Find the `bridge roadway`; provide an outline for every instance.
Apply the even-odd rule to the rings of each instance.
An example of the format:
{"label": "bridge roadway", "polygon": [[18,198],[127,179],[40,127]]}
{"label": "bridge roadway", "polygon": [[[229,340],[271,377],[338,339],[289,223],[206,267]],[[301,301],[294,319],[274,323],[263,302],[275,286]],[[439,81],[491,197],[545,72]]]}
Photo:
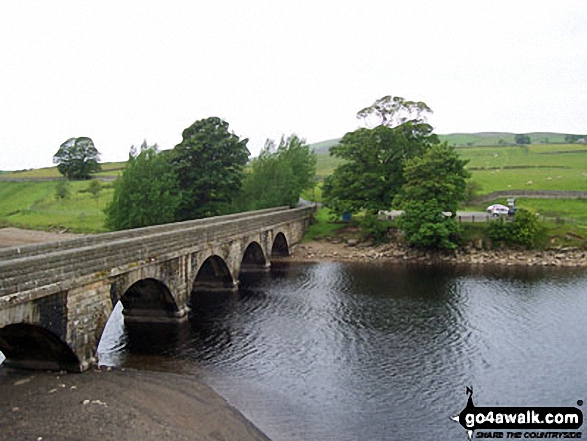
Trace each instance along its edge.
{"label": "bridge roadway", "polygon": [[153,322],[182,320],[187,317],[192,297],[202,291],[235,289],[241,272],[267,270],[272,257],[288,255],[291,249],[302,237],[312,218],[314,207],[290,209],[281,207],[271,209],[96,235],[47,244],[31,245],[0,250],[0,349],[6,357],[6,364],[16,367],[78,371],[88,369],[95,361],[95,353],[105,325],[115,304],[120,300],[124,308],[125,320]]}

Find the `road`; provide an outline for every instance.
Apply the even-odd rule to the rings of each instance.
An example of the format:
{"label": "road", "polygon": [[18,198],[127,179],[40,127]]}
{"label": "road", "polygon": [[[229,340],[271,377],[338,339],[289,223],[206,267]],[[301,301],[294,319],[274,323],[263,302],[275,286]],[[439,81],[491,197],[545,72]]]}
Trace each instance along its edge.
{"label": "road", "polygon": [[[461,222],[486,222],[489,218],[489,220],[493,218],[486,212],[471,212],[457,211],[457,220]],[[400,210],[393,210],[386,213],[388,219],[392,219],[404,213]]]}

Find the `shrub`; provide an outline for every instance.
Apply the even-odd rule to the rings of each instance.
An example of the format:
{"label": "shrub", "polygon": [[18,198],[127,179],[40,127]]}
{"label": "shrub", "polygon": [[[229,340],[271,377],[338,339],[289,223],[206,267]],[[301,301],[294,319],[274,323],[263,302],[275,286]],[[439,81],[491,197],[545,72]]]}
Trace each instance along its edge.
{"label": "shrub", "polygon": [[454,218],[448,217],[443,214],[442,209],[434,199],[425,202],[419,201],[411,201],[405,205],[405,212],[399,219],[399,226],[402,229],[409,244],[419,248],[454,250],[457,246],[458,234],[459,228]]}
{"label": "shrub", "polygon": [[360,220],[361,233],[364,239],[371,239],[376,243],[380,243],[384,242],[387,238],[389,225],[389,221],[383,221],[379,220],[375,214],[369,212],[365,214],[361,221]]}
{"label": "shrub", "polygon": [[512,222],[507,222],[502,218],[493,221],[489,226],[488,235],[493,242],[504,242],[507,246],[518,245],[527,248],[532,248],[536,246],[542,233],[543,229],[536,215],[524,209],[518,209]]}
{"label": "shrub", "polygon": [[57,184],[55,189],[56,193],[56,198],[61,200],[68,199],[71,193],[70,184],[66,179],[61,179]]}

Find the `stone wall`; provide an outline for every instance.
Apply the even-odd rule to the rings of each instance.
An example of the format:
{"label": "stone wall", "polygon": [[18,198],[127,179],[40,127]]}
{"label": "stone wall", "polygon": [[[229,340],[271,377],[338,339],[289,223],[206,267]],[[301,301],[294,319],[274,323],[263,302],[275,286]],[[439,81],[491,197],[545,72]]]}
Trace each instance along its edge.
{"label": "stone wall", "polygon": [[475,201],[481,203],[492,201],[499,198],[516,197],[538,198],[555,199],[576,199],[587,198],[587,191],[566,191],[544,190],[509,190],[507,191],[497,191],[475,198]]}

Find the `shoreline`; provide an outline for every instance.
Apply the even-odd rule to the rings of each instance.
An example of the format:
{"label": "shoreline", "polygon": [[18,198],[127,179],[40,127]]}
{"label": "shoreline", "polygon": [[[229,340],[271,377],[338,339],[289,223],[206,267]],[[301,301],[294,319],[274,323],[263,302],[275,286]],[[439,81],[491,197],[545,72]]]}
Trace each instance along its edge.
{"label": "shoreline", "polygon": [[68,374],[64,372],[20,371],[0,367],[0,440],[86,441],[142,441],[146,440],[203,441],[271,441],[267,436],[215,391],[193,375],[130,369],[110,370],[96,369],[78,374]]}
{"label": "shoreline", "polygon": [[[462,265],[470,265],[489,264],[509,266],[562,266],[587,267],[587,251],[575,248],[556,248],[543,250],[485,249],[481,247],[469,246],[450,253],[446,252],[423,251],[407,247],[397,243],[388,243],[380,245],[373,245],[366,243],[361,243],[355,239],[335,238],[331,241],[325,240],[316,240],[301,243],[293,247],[293,251],[289,257],[284,258],[288,261],[297,262],[341,261],[356,262],[376,260],[400,263],[417,262],[421,264],[433,264],[444,263]],[[82,234],[66,233],[57,233],[22,229],[10,227],[0,228],[0,248],[50,242],[71,239],[83,236]]]}
{"label": "shoreline", "polygon": [[580,267],[587,267],[587,251],[574,248],[566,248],[542,250],[525,250],[505,249],[487,250],[470,247],[452,252],[442,252],[424,251],[405,247],[396,243],[389,243],[377,246],[350,241],[346,243],[341,241],[332,242],[324,241],[309,241],[297,245],[292,254],[287,260],[294,262],[351,262],[382,261],[398,263],[405,263],[414,262],[420,264],[429,264],[482,265],[486,264],[506,266]]}

